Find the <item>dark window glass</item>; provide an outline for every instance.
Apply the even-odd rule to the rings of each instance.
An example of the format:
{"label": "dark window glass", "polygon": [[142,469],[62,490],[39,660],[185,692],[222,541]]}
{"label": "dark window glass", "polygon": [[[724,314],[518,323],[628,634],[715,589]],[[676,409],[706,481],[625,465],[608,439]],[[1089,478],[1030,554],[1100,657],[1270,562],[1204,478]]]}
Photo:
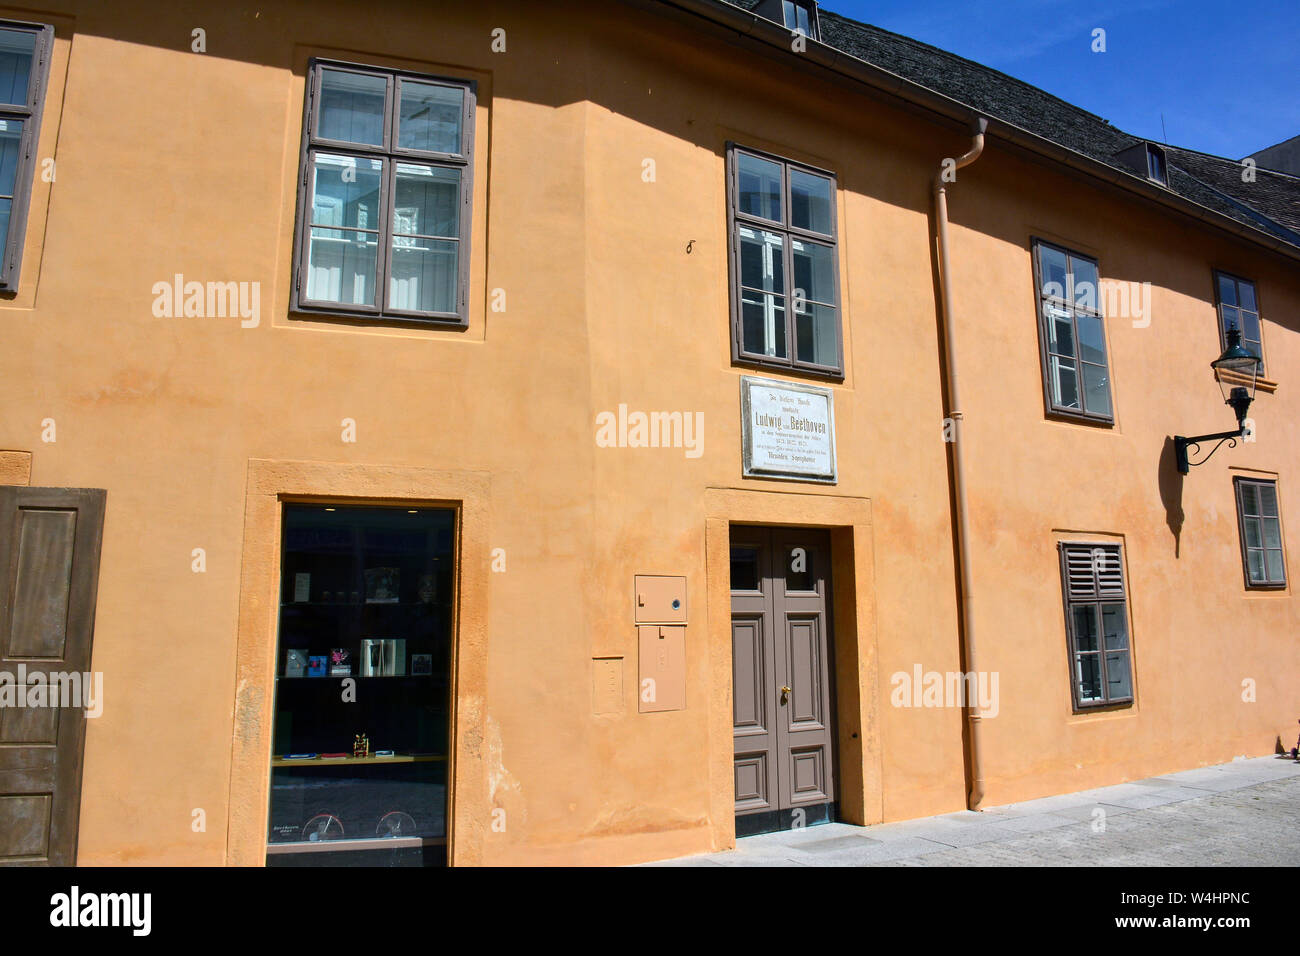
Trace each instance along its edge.
{"label": "dark window glass", "polygon": [[1167,186],[1167,178],[1165,154],[1160,148],[1149,144],[1147,148],[1148,168],[1148,174],[1149,178]]}
{"label": "dark window glass", "polygon": [[814,567],[814,551],[805,547],[797,547],[786,552],[785,587],[787,592],[816,592],[818,579]]}
{"label": "dark window glass", "polygon": [[[285,509],[275,694],[269,831],[270,859],[325,841],[384,840],[402,838],[418,851],[445,842],[454,572],[454,512],[443,509],[287,505]],[[355,681],[354,694],[345,693],[344,678]]]}
{"label": "dark window glass", "polygon": [[731,549],[731,581],[730,588],[734,591],[760,591],[759,553],[758,548],[734,545]]}

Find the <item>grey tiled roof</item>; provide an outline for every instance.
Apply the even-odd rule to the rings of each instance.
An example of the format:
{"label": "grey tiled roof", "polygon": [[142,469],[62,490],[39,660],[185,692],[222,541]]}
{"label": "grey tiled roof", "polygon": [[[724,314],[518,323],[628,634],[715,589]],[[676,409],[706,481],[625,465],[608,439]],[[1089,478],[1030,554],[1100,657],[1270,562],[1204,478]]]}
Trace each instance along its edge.
{"label": "grey tiled roof", "polygon": [[1250,207],[1292,232],[1292,241],[1300,245],[1300,178],[1262,167],[1253,169],[1253,183],[1243,180],[1245,169],[1241,163],[1228,159],[1168,145],[1166,149],[1171,164],[1175,164],[1201,183],[1230,197],[1235,201]]}
{"label": "grey tiled roof", "polygon": [[[1128,172],[1134,171],[1117,155],[1144,140],[1112,126],[1107,120],[1004,73],[933,46],[840,15],[819,6],[820,40],[826,45],[970,107],[984,115],[1067,148],[1097,162]],[[1287,243],[1300,247],[1300,179],[1260,168],[1254,184],[1241,182],[1241,163],[1167,145],[1168,186],[1170,191],[1213,211],[1266,232]],[[731,5],[751,10],[759,0],[731,0]]]}
{"label": "grey tiled roof", "polygon": [[[1114,127],[1106,120],[1020,80],[983,65],[913,39],[858,22],[821,8],[819,15],[823,43],[975,108],[980,112],[1067,147],[1090,158],[1118,169],[1129,169],[1116,155],[1143,140]],[[1235,161],[1167,146],[1169,189],[1190,200],[1300,247],[1300,179],[1258,169],[1255,184],[1241,182],[1242,165]]]}

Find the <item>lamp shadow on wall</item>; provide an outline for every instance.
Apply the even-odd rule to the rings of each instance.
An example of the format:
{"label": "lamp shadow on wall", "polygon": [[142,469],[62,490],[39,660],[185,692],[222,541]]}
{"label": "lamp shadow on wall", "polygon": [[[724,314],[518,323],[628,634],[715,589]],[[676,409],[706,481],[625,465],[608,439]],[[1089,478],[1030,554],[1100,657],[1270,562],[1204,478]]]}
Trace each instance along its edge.
{"label": "lamp shadow on wall", "polygon": [[1179,558],[1180,548],[1180,537],[1184,519],[1182,501],[1184,476],[1178,472],[1173,437],[1166,436],[1158,464],[1159,493],[1165,510],[1166,522],[1174,538],[1175,550],[1175,558]]}

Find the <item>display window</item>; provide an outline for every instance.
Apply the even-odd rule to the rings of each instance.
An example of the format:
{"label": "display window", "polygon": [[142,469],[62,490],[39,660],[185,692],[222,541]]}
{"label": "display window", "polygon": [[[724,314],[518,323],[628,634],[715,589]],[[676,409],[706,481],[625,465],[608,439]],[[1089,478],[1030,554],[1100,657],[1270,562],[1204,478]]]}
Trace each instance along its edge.
{"label": "display window", "polygon": [[451,658],[455,577],[455,510],[435,508],[287,504],[284,511],[267,865],[444,863],[447,831],[447,795],[451,713]]}

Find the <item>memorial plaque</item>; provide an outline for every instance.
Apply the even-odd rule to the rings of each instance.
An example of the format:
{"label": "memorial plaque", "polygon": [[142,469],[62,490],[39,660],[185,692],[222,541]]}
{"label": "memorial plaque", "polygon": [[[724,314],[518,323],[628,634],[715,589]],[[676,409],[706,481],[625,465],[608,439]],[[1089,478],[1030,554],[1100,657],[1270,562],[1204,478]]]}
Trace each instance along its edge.
{"label": "memorial plaque", "polygon": [[834,484],[837,480],[834,432],[833,397],[830,389],[745,376],[741,380],[742,441],[742,463],[744,476],[781,478]]}

